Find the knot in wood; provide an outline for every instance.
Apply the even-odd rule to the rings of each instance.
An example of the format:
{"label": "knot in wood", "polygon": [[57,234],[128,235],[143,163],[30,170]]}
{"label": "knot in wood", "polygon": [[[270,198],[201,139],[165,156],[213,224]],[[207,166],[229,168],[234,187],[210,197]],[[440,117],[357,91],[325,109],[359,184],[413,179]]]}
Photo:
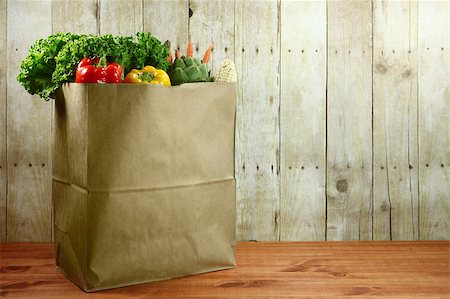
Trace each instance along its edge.
{"label": "knot in wood", "polygon": [[411,71],[412,70],[409,69],[405,70],[402,74],[402,78],[406,78],[410,77],[411,73]]}
{"label": "knot in wood", "polygon": [[340,179],[342,180],[338,180],[336,184],[336,189],[340,192],[346,192],[348,188],[348,184],[346,180],[344,179]]}
{"label": "knot in wood", "polygon": [[385,74],[387,72],[387,68],[386,65],[382,64],[383,63],[379,63],[375,65],[375,69],[378,70],[376,71],[382,74]]}

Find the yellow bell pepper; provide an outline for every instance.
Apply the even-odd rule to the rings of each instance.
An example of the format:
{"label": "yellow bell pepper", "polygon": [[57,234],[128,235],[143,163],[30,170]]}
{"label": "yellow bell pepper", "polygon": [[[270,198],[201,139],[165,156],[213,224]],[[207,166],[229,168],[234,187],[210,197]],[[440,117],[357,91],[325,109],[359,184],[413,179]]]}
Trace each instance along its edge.
{"label": "yellow bell pepper", "polygon": [[161,69],[157,69],[152,66],[146,66],[140,70],[134,69],[129,72],[126,76],[124,80],[125,83],[149,84],[160,84],[166,86],[171,86],[170,79],[168,75],[165,71]]}

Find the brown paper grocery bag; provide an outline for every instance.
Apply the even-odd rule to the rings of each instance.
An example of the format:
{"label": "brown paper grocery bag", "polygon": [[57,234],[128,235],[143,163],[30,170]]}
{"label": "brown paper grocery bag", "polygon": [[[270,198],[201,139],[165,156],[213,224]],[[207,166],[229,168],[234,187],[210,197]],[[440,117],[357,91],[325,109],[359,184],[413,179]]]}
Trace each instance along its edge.
{"label": "brown paper grocery bag", "polygon": [[56,96],[54,116],[53,180],[53,197],[55,209],[55,231],[56,263],[59,270],[85,291],[95,291],[235,267],[235,204],[234,145],[236,86],[230,83],[199,83],[167,88],[151,85],[115,84],[81,84],[71,83],[63,86]]}

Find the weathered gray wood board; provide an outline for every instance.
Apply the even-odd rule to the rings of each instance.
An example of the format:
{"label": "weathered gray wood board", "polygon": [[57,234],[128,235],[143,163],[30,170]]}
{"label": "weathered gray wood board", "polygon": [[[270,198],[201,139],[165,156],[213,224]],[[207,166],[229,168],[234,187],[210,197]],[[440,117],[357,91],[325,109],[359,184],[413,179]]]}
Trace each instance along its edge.
{"label": "weathered gray wood board", "polygon": [[281,151],[281,171],[280,240],[325,240],[326,199],[325,195],[326,153],[326,61],[327,54],[326,1],[304,1],[292,2],[281,2],[281,101],[280,105],[281,113],[280,117]]}
{"label": "weathered gray wood board", "polygon": [[[35,96],[30,96],[19,84],[16,79],[21,61],[26,55],[30,46],[36,39],[48,36],[51,32],[51,1],[8,1],[7,6],[7,136],[7,170],[8,174],[7,201],[7,233],[6,240],[10,242],[17,241],[51,241],[52,224],[51,179],[51,104]],[[28,17],[22,17],[25,11]]]}
{"label": "weathered gray wood board", "polygon": [[380,1],[374,1],[374,24],[373,99],[373,151],[374,155],[373,170],[373,192],[374,210],[373,214],[374,228],[374,240],[398,240],[405,239],[409,240],[418,238],[418,168],[417,115],[417,2],[399,1],[390,2]]}
{"label": "weathered gray wood board", "polygon": [[177,48],[185,53],[188,40],[188,27],[189,11],[188,0],[170,0],[166,1],[154,0],[144,0],[143,5],[144,9],[143,10],[144,19],[143,24],[144,31],[149,31],[163,42],[170,39],[172,51]]}
{"label": "weathered gray wood board", "polygon": [[450,3],[446,1],[423,2],[419,2],[418,17],[418,94],[419,165],[419,231],[420,239],[450,239],[450,234],[450,121],[450,39]]}
{"label": "weathered gray wood board", "polygon": [[372,240],[372,130],[371,126],[372,112],[372,40],[371,15],[372,9],[370,1],[329,1],[328,6],[328,79],[327,102],[327,240]]}
{"label": "weathered gray wood board", "polygon": [[54,0],[52,3],[52,25],[53,33],[56,33],[64,31],[91,34],[97,34],[99,30],[98,13],[98,0],[78,0],[74,1]]}
{"label": "weathered gray wood board", "polygon": [[237,211],[238,215],[237,234],[239,239],[252,240],[279,240],[279,100],[279,84],[278,73],[280,60],[279,49],[279,34],[278,3],[274,1],[236,1],[235,21],[236,65],[240,85],[237,112],[236,154],[237,182]]}
{"label": "weathered gray wood board", "polygon": [[6,208],[7,200],[6,196],[7,184],[7,161],[6,157],[7,153],[6,132],[7,131],[6,124],[7,120],[6,113],[6,98],[7,92],[6,88],[7,72],[6,66],[7,60],[6,61],[7,53],[6,54],[7,46],[7,23],[6,4],[6,0],[0,0],[0,65],[2,66],[0,69],[0,242],[6,242]]}
{"label": "weathered gray wood board", "polygon": [[218,1],[196,0],[76,0],[0,0],[0,64],[5,67],[0,68],[0,241],[50,241],[52,237],[51,170],[51,138],[52,104],[27,94],[16,80],[20,63],[35,39],[63,31],[96,34],[133,34],[139,31],[149,31],[162,41],[170,40],[172,49],[179,49],[184,55],[190,35],[196,56],[201,58],[209,44],[215,45],[209,66],[215,73],[224,58],[235,60],[239,79],[236,131],[237,237],[241,240],[329,240],[450,239],[450,101],[449,97],[450,51],[450,5],[448,1],[383,1],[379,0],[343,1],[228,0]]}
{"label": "weathered gray wood board", "polygon": [[108,33],[118,35],[132,35],[143,30],[143,0],[129,0],[125,1],[115,0],[100,0],[98,3],[98,9],[99,13],[98,17],[99,27],[99,34],[106,34]]}

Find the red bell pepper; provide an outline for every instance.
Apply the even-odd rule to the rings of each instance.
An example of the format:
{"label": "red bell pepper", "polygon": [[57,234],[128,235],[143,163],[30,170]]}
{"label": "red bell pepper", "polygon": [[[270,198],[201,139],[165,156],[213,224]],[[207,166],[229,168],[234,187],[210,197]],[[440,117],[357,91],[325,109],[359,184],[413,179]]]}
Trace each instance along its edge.
{"label": "red bell pepper", "polygon": [[121,83],[122,68],[119,64],[114,62],[110,63],[106,62],[106,58],[99,59],[98,57],[93,59],[89,58],[83,58],[79,64],[76,70],[75,82],[80,83]]}

